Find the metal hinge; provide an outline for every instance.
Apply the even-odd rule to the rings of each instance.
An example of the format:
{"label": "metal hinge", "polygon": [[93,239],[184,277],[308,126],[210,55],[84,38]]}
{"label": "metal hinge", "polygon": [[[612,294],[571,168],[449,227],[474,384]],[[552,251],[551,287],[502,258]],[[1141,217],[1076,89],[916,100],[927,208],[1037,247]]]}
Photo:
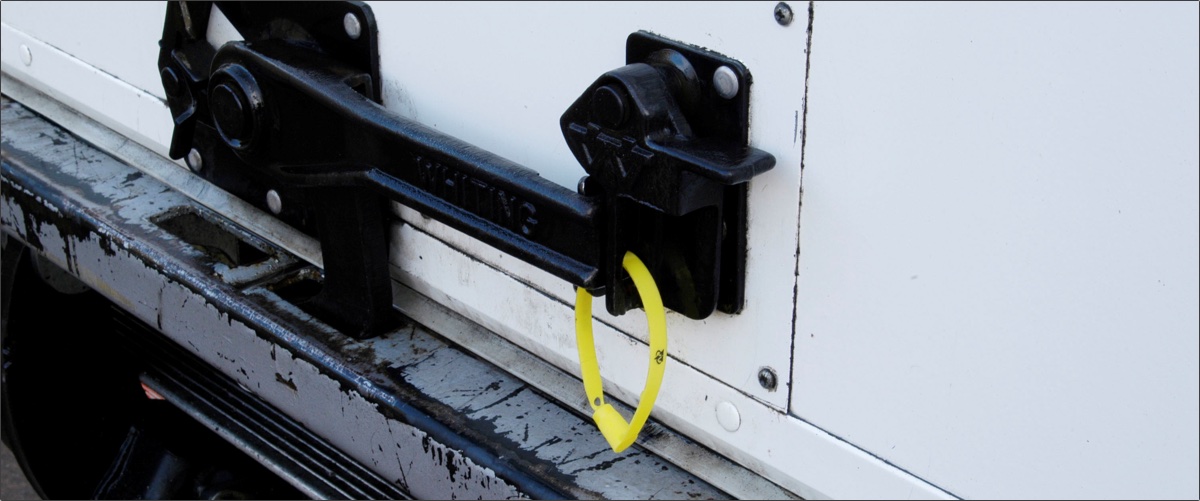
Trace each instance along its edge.
{"label": "metal hinge", "polygon": [[[576,193],[542,178],[533,171],[382,108],[376,24],[370,8],[360,2],[281,2],[215,3],[244,39],[214,49],[204,37],[212,2],[170,2],[162,36],[159,66],[175,122],[170,157],[197,156],[190,162],[202,177],[319,237],[325,259],[324,291],[308,305],[321,318],[359,338],[388,328],[391,310],[386,201],[398,201],[607,300],[607,310],[618,316],[640,304],[620,260],[627,250],[641,257],[658,283],[666,307],[698,320],[716,311],[739,313],[744,297],[747,180],[775,166],[774,156],[747,145],[750,74],[739,61],[642,31],[627,37],[626,65],[603,74],[564,113],[559,124],[571,150],[587,173]],[[302,203],[277,204],[281,197]]]}

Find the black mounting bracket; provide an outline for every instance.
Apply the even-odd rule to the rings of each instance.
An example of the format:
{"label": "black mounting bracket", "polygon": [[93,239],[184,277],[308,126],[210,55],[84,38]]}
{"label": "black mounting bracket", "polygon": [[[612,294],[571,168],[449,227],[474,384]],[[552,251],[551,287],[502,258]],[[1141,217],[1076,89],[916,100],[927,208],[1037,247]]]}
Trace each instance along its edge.
{"label": "black mounting bracket", "polygon": [[[382,108],[376,24],[368,6],[357,2],[215,3],[245,39],[213,48],[205,38],[212,2],[170,2],[162,37],[159,66],[175,125],[170,151],[171,158],[196,157],[188,162],[202,176],[240,197],[277,213],[282,220],[319,237],[325,261],[325,288],[307,307],[324,320],[359,338],[387,329],[392,319],[386,203],[395,200],[606,299],[609,312],[619,315],[641,304],[620,264],[626,250],[636,253],[656,277],[665,306],[693,318],[704,319],[715,310],[736,314],[743,306],[747,181],[774,166],[774,156],[747,145],[750,73],[733,59],[644,32],[632,33],[627,42],[627,65],[601,75],[563,115],[560,123],[566,142],[587,173],[576,193],[544,179],[529,169]],[[268,194],[288,204],[268,204]]]}

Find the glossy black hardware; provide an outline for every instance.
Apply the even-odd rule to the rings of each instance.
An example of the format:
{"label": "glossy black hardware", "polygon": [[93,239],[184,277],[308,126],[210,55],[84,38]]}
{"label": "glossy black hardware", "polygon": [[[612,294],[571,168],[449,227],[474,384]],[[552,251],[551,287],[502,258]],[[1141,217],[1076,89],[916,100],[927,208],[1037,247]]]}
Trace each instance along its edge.
{"label": "glossy black hardware", "polygon": [[[601,75],[563,115],[560,125],[568,145],[588,174],[575,192],[543,179],[531,170],[411,120],[390,113],[380,105],[376,24],[367,6],[359,3],[216,4],[245,39],[212,50],[198,25],[212,14],[202,2],[170,3],[158,62],[176,125],[170,155],[180,159],[194,150],[204,159],[198,173],[239,196],[265,208],[267,191],[274,191],[279,217],[318,236],[325,259],[325,287],[310,306],[319,316],[355,336],[368,336],[388,328],[391,308],[386,201],[398,201],[607,300],[608,310],[616,315],[641,305],[619,263],[626,249],[641,255],[660,286],[665,306],[693,318],[706,318],[716,309],[735,314],[743,303],[746,181],[775,165],[773,156],[747,145],[750,75],[738,61],[646,33],[631,34],[627,46],[628,65]],[[724,88],[713,81],[720,71]]]}

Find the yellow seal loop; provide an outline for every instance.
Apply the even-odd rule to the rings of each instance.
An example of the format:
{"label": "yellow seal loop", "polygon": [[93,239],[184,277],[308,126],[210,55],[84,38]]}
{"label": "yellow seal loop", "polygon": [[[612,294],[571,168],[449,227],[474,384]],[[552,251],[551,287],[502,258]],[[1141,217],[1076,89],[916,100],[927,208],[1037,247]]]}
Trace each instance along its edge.
{"label": "yellow seal loop", "polygon": [[613,450],[619,453],[633,444],[644,425],[658,396],[664,374],[667,344],[665,314],[660,294],[654,281],[645,265],[632,252],[625,252],[622,265],[632,278],[641,298],[649,326],[650,360],[646,382],[638,405],[631,422],[626,422],[613,406],[604,402],[603,388],[595,349],[592,325],[592,306],[593,298],[584,288],[578,288],[575,310],[577,340],[584,386],[590,404],[594,410],[593,419]]}

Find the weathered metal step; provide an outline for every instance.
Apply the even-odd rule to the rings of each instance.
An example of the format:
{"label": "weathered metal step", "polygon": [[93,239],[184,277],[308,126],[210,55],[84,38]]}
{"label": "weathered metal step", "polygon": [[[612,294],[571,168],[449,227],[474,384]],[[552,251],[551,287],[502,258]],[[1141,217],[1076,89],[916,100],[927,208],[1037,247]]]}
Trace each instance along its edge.
{"label": "weathered metal step", "polygon": [[293,420],[251,394],[201,360],[185,351],[124,310],[113,307],[116,332],[149,368],[141,377],[142,382],[189,415],[314,499],[411,499],[408,493],[375,474]]}

